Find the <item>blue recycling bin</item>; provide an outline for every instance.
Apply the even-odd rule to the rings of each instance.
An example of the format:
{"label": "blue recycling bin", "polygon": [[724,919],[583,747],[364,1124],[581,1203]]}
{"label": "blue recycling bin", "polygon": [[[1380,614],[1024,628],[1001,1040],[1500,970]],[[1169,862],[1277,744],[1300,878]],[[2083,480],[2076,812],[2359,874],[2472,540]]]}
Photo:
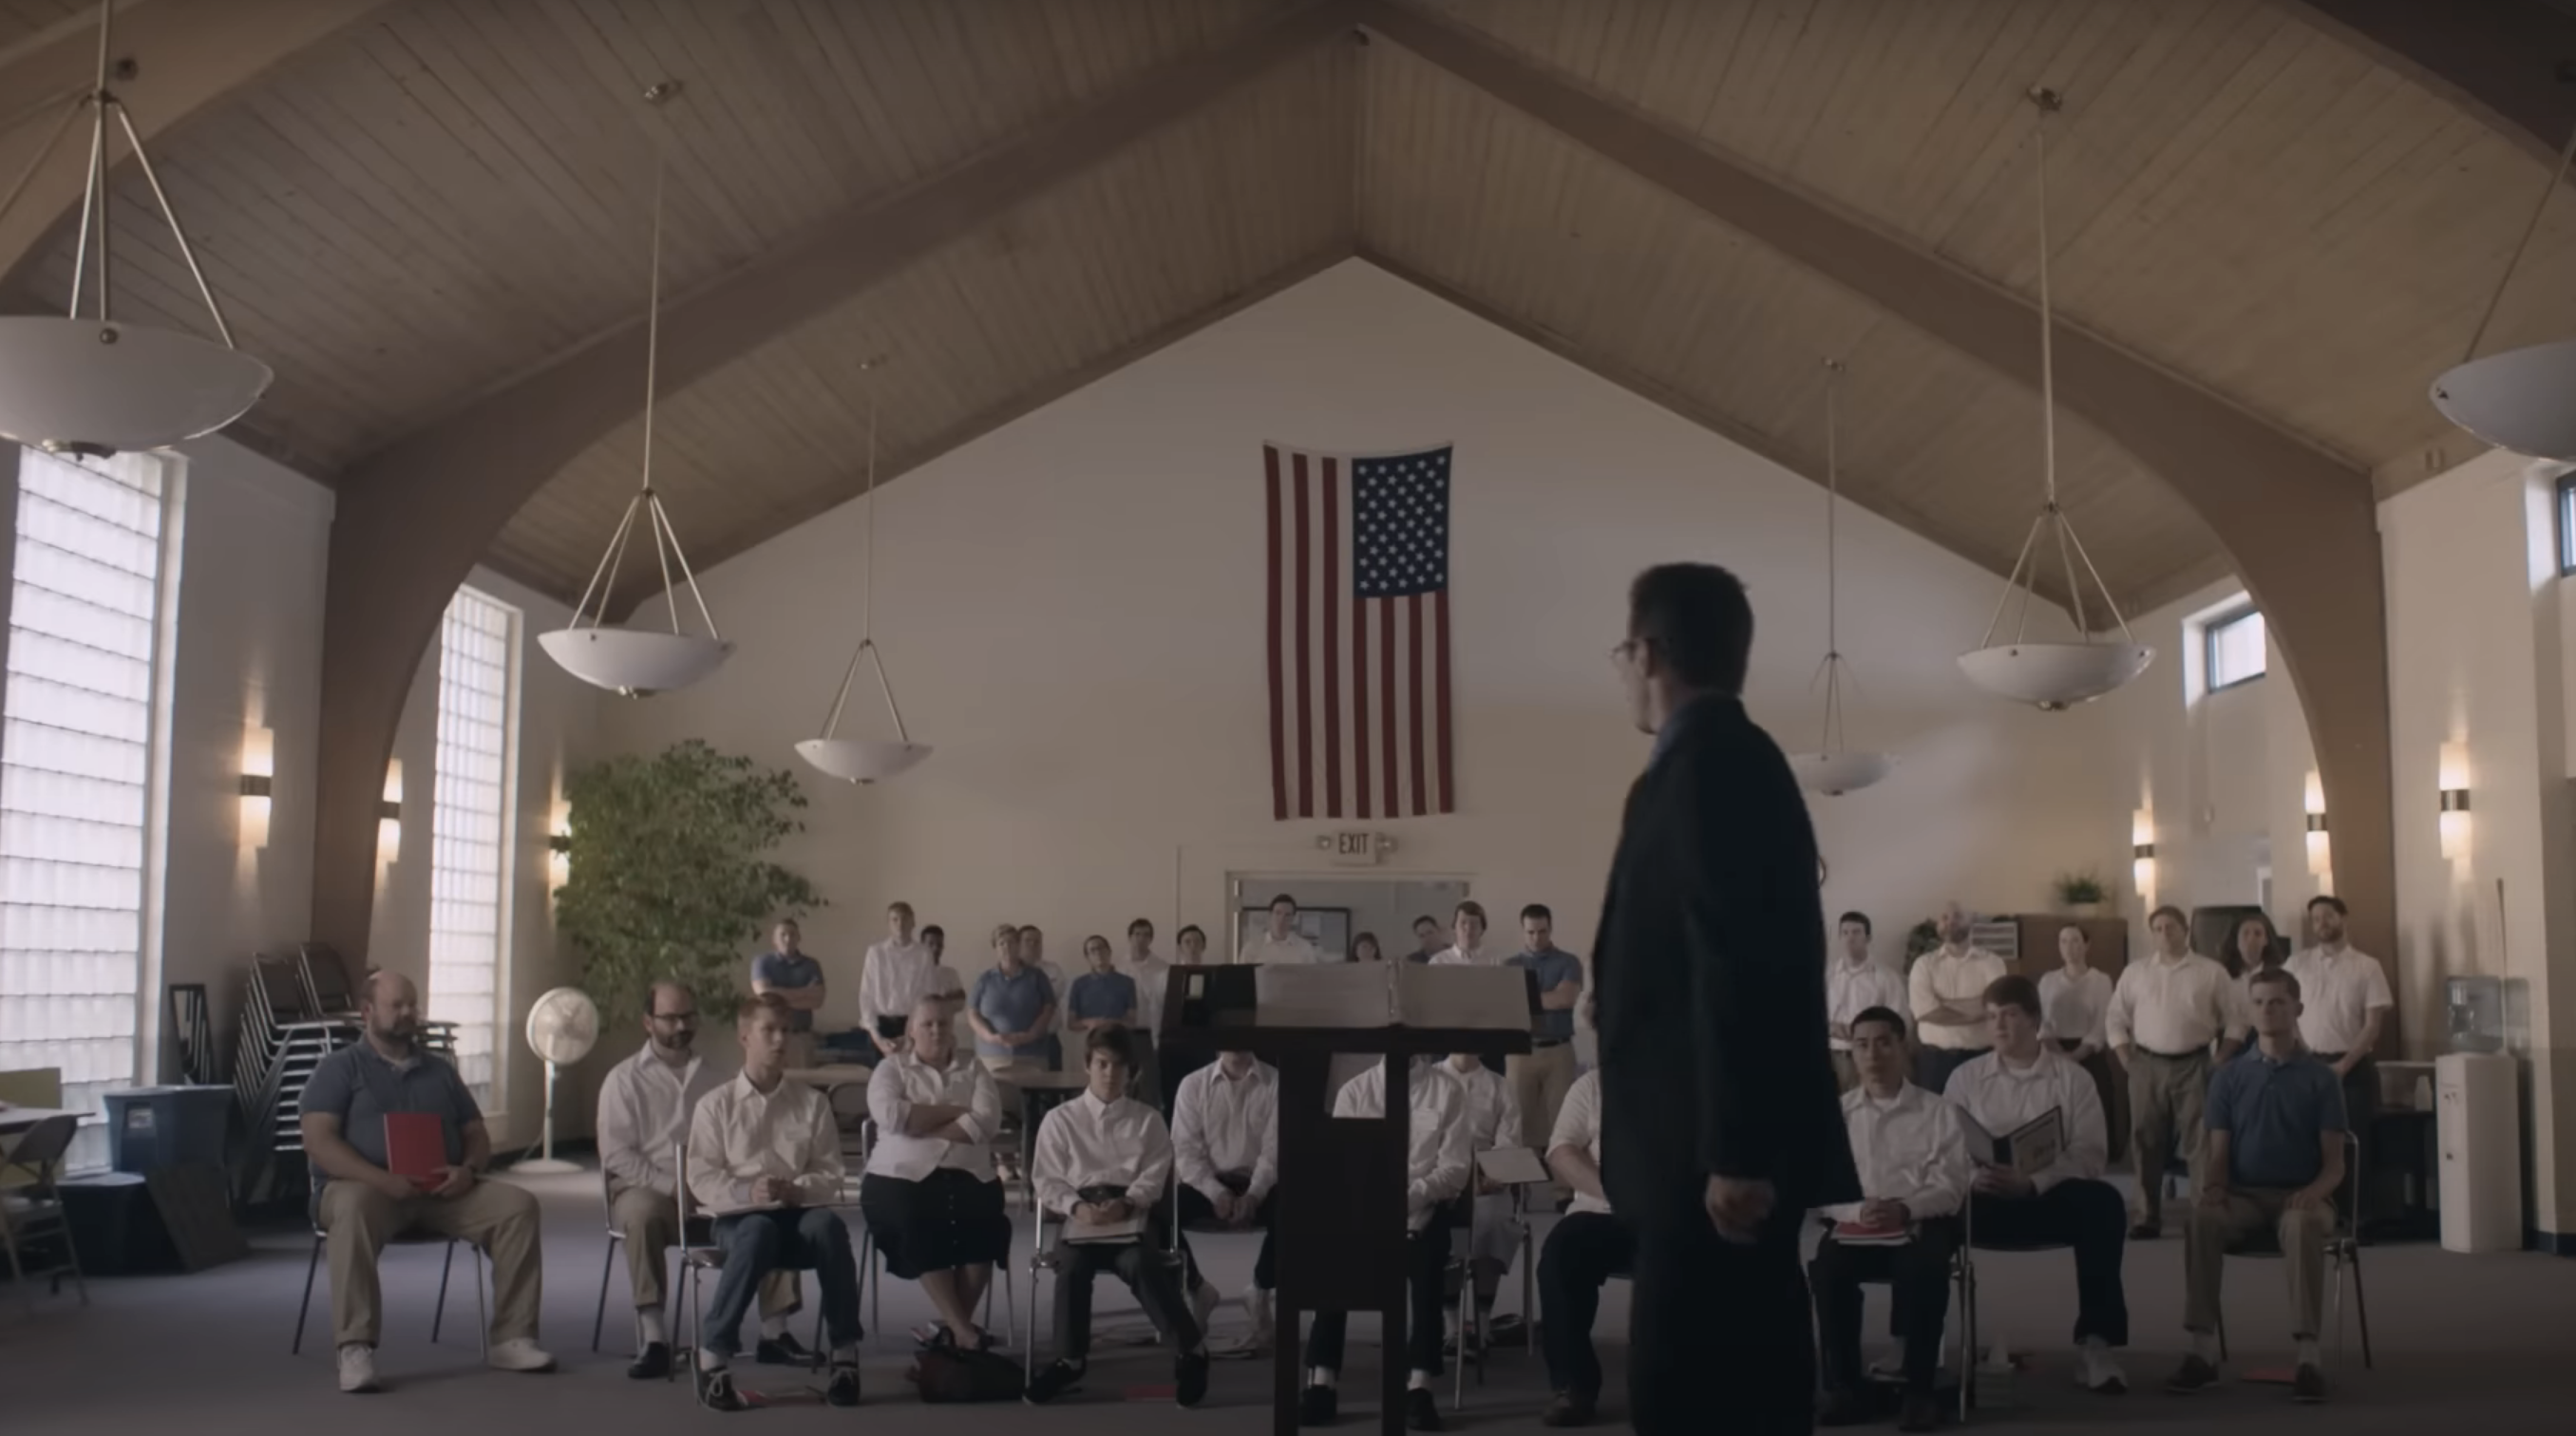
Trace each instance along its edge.
{"label": "blue recycling bin", "polygon": [[112,1169],[120,1173],[145,1174],[168,1167],[192,1163],[224,1165],[235,1096],[232,1087],[216,1085],[142,1087],[108,1091],[103,1094]]}

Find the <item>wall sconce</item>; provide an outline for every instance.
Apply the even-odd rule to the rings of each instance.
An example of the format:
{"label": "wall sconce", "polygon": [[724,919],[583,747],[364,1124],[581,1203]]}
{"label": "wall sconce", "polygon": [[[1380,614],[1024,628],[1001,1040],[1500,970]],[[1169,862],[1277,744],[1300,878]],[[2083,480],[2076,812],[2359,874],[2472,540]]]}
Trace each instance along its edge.
{"label": "wall sconce", "polygon": [[2152,905],[2154,900],[2156,851],[2154,822],[2151,810],[2142,808],[2133,812],[2133,881],[2142,902]]}
{"label": "wall sconce", "polygon": [[2331,869],[2331,856],[2328,827],[2320,774],[2311,770],[2305,777],[2304,808],[2306,816],[2306,849],[2309,870],[2313,876],[2324,877]]}
{"label": "wall sconce", "polygon": [[2465,744],[2446,743],[2441,747],[2438,767],[2440,852],[2443,858],[2454,863],[2463,861],[2468,853],[2471,824],[2468,761]]}
{"label": "wall sconce", "polygon": [[273,798],[274,750],[272,730],[248,725],[245,729],[239,790],[241,801],[239,826],[241,845],[247,849],[262,849],[268,844]]}
{"label": "wall sconce", "polygon": [[390,864],[399,860],[401,844],[401,823],[403,792],[402,764],[400,759],[389,760],[380,808],[378,864]]}
{"label": "wall sconce", "polygon": [[570,856],[570,812],[568,802],[559,799],[554,803],[550,819],[548,868],[551,888],[560,888],[568,883],[571,871]]}

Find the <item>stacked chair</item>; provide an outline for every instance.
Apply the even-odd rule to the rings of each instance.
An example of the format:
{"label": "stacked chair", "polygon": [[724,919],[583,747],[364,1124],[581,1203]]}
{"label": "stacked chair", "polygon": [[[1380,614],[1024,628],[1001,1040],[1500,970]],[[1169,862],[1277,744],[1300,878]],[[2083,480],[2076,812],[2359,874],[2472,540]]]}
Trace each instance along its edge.
{"label": "stacked chair", "polygon": [[[300,1098],[306,1081],[325,1055],[358,1041],[363,1033],[356,1010],[357,987],[337,952],[321,944],[304,944],[290,952],[261,952],[252,962],[235,1053],[233,1084],[252,1142],[242,1170],[236,1173],[235,1194],[245,1204],[294,1192],[301,1178]],[[452,1023],[423,1023],[423,1046],[453,1059],[456,1032]]]}

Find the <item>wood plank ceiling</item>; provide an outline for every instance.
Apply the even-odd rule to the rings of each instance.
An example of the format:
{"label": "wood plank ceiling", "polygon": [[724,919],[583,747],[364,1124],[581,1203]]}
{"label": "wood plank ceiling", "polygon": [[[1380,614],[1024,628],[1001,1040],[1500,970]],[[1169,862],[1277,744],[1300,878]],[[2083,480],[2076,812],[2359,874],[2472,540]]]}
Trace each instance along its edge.
{"label": "wood plank ceiling", "polygon": [[[1321,265],[1357,252],[1803,472],[1821,473],[1820,357],[1850,359],[1844,479],[1853,498],[1986,566],[2007,569],[2038,497],[2038,409],[2032,393],[1389,42],[1322,47],[932,254],[663,403],[655,477],[701,558],[737,553],[857,492],[866,413],[857,360],[882,352],[883,471],[894,474]],[[247,437],[324,477],[637,317],[644,293],[653,124],[667,125],[671,290],[708,285],[831,215],[889,198],[1164,62],[1221,44],[1294,0],[412,0],[312,51],[163,143],[160,163],[243,342],[280,372]],[[2019,294],[2035,282],[2027,84],[2066,91],[2050,172],[2058,299],[2068,317],[2366,470],[2444,438],[2423,386],[2453,359],[2543,180],[2539,162],[2456,106],[2280,7],[2230,0],[1416,0],[1420,7]],[[2114,592],[2134,607],[2203,583],[2221,567],[2212,537],[2153,472],[2078,420],[2059,424],[2063,490]],[[553,592],[577,594],[635,480],[639,426],[629,423],[562,471],[498,537],[493,561]],[[114,204],[123,318],[200,327],[185,272],[131,177]],[[2489,344],[2566,334],[2576,319],[2576,206],[2556,208]],[[5,298],[11,309],[59,304],[71,261],[65,234]],[[0,0],[0,44],[76,9],[71,0]],[[683,101],[648,120],[635,93],[669,75],[687,83]]]}

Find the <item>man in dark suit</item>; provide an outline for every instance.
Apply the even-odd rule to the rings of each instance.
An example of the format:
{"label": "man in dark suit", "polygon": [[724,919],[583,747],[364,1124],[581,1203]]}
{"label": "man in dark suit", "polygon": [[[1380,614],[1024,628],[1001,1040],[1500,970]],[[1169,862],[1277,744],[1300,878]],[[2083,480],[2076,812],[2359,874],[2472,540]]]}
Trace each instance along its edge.
{"label": "man in dark suit", "polygon": [[1630,1382],[1631,1420],[1637,1432],[1805,1433],[1813,1428],[1816,1355],[1809,1295],[1799,1263],[1798,1223],[1808,1208],[1861,1198],[1829,1056],[1818,854],[1804,799],[1781,751],[1749,718],[1741,701],[1753,620],[1741,583],[1719,567],[1677,563],[1646,570],[1631,587],[1628,638],[1613,651],[1638,727],[1655,735],[1653,754],[1628,799],[1595,949],[1605,1193],[1637,1232]]}

